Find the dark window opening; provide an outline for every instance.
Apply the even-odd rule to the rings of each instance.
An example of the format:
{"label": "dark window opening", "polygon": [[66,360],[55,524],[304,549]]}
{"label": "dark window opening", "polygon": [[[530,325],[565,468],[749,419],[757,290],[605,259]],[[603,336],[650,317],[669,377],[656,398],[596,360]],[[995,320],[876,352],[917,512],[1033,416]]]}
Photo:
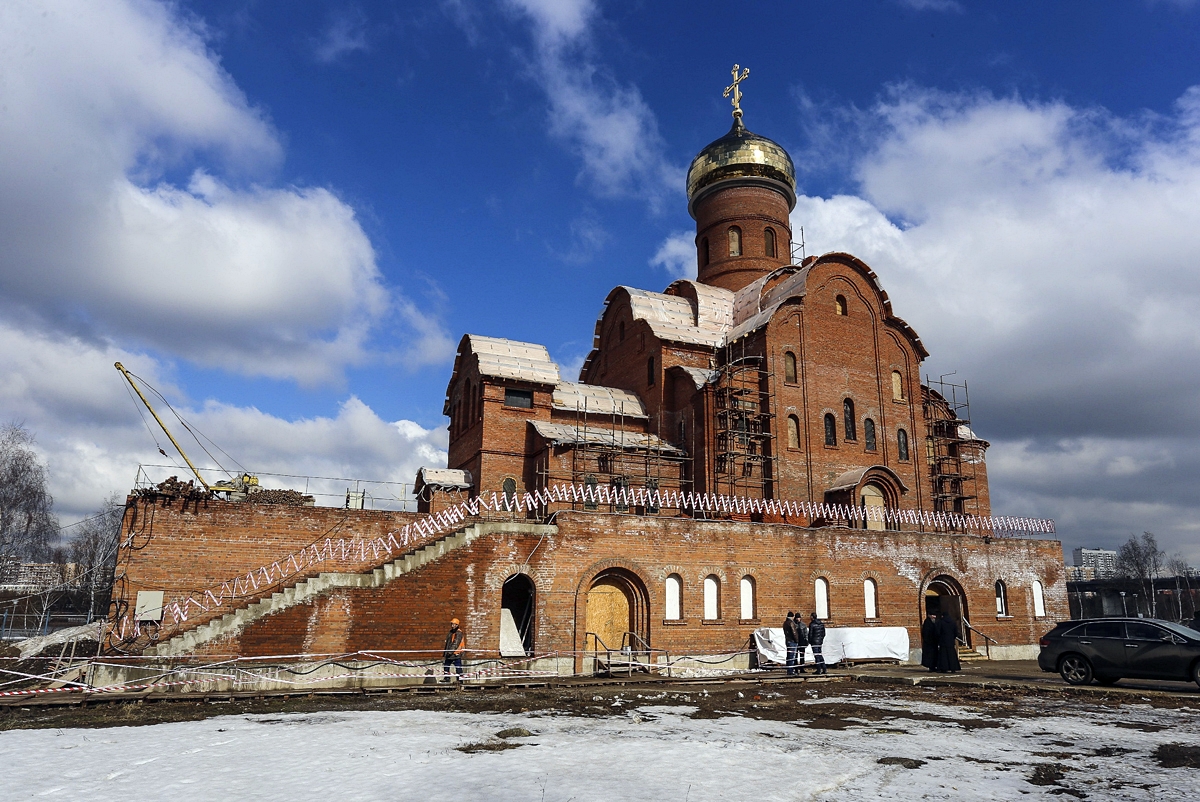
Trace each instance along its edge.
{"label": "dark window opening", "polygon": [[764,243],[765,255],[772,258],[776,257],[776,238],[775,231],[771,228],[766,228],[764,234]]}
{"label": "dark window opening", "polygon": [[905,430],[899,429],[897,436],[898,456],[901,461],[909,461],[909,447],[908,436]]}
{"label": "dark window opening", "polygon": [[598,485],[597,479],[595,475],[590,474],[585,477],[585,496],[584,509],[589,510],[594,510],[598,509],[598,503],[595,499]]}
{"label": "dark window opening", "polygon": [[866,451],[876,451],[877,447],[876,428],[873,419],[867,418],[864,422],[865,445]]}
{"label": "dark window opening", "polygon": [[837,446],[836,431],[836,421],[834,415],[827,413],[824,417],[825,446]]}
{"label": "dark window opening", "polygon": [[795,354],[789,351],[784,353],[785,383],[795,383],[797,380],[797,366]]}
{"label": "dark window opening", "polygon": [[845,399],[843,407],[844,417],[844,439],[847,441],[856,441],[856,424],[854,404],[851,399]]}
{"label": "dark window opening", "polygon": [[656,377],[655,366],[655,361],[654,357],[650,357],[647,362],[647,382],[648,386],[654,386]]}
{"label": "dark window opening", "polygon": [[507,388],[505,390],[505,406],[518,408],[529,409],[533,408],[533,392],[529,390],[522,390]]}
{"label": "dark window opening", "polygon": [[[620,490],[629,488],[629,481],[627,477],[621,476],[613,477],[610,484],[614,491],[619,494]],[[629,508],[627,503],[618,495],[616,498],[615,508],[616,512],[622,513],[627,512]]]}
{"label": "dark window opening", "polygon": [[702,238],[699,245],[699,261],[700,267],[704,267],[708,266],[710,257],[709,254],[709,243],[707,238]]}
{"label": "dark window opening", "polygon": [[504,509],[511,511],[515,509],[516,497],[516,480],[510,477],[503,480],[502,486],[502,490],[504,505]]}
{"label": "dark window opening", "polygon": [[660,509],[654,498],[654,494],[658,491],[659,485],[658,479],[654,478],[646,479],[647,502],[646,511],[649,514],[658,514]]}
{"label": "dark window opening", "polygon": [[618,334],[619,342],[623,342],[625,338],[625,325],[623,321],[618,323]]}

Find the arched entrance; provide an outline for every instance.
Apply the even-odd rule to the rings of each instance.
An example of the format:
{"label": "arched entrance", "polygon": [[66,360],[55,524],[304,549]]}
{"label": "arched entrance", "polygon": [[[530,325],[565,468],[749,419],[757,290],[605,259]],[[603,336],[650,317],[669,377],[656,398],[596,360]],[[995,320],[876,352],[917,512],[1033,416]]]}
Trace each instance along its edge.
{"label": "arched entrance", "polygon": [[500,636],[500,651],[502,656],[509,657],[527,656],[533,653],[534,616],[536,596],[536,589],[531,579],[526,574],[517,574],[508,578],[502,586]]}
{"label": "arched entrance", "polygon": [[923,602],[926,615],[933,613],[948,617],[956,623],[962,639],[967,647],[971,646],[971,633],[965,622],[969,620],[967,601],[963,587],[953,578],[946,575],[939,575],[929,582],[924,592]]}
{"label": "arched entrance", "polygon": [[872,482],[862,486],[860,494],[860,502],[863,512],[863,529],[883,531],[886,527],[885,521],[881,512],[887,507],[885,494],[879,485]]}
{"label": "arched entrance", "polygon": [[628,645],[635,651],[648,647],[648,595],[644,585],[636,575],[625,569],[613,568],[600,572],[592,581],[587,594],[585,618],[587,635],[584,649],[589,650],[616,650]]}

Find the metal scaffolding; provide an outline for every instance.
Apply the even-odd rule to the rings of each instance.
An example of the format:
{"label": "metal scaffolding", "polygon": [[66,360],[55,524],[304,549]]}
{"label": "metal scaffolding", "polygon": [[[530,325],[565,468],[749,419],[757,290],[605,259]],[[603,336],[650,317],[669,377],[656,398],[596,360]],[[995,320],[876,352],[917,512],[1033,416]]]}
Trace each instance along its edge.
{"label": "metal scaffolding", "polygon": [[938,512],[967,513],[970,501],[977,498],[975,465],[982,460],[982,444],[970,429],[970,410],[967,383],[957,384],[945,381],[943,375],[935,383],[927,375],[923,395],[923,412],[927,426],[926,454],[932,482],[934,509]]}
{"label": "metal scaffolding", "polygon": [[745,354],[744,340],[722,348],[721,363],[715,385],[715,490],[720,493],[748,497],[773,498],[773,481],[776,474],[774,439],[772,421],[774,408],[769,371],[764,356]]}

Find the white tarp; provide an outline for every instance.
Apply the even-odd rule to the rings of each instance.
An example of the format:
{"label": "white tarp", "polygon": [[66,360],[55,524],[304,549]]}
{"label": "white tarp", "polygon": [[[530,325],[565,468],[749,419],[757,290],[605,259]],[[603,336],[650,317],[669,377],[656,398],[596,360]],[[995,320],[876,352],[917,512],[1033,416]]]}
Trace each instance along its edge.
{"label": "white tarp", "polygon": [[[909,659],[909,639],[906,627],[832,627],[827,629],[822,651],[826,664],[834,664],[844,660],[893,659],[903,662]],[[782,628],[764,628],[755,631],[754,636],[760,662],[786,664],[786,647]],[[805,651],[805,662],[811,665],[814,661],[812,650],[809,646]]]}

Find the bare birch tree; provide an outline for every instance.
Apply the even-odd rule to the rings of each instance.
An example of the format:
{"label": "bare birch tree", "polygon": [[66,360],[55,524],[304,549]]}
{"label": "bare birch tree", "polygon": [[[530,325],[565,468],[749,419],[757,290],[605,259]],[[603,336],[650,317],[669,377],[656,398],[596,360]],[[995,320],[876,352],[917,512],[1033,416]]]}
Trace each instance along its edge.
{"label": "bare birch tree", "polygon": [[1158,547],[1155,536],[1149,532],[1143,532],[1141,536],[1132,536],[1119,547],[1116,562],[1117,572],[1121,577],[1137,580],[1148,597],[1151,617],[1157,617],[1156,593],[1154,587],[1154,581],[1161,574],[1164,563],[1165,555]]}
{"label": "bare birch tree", "polygon": [[47,488],[47,472],[33,448],[34,437],[22,424],[10,423],[0,427],[0,573],[10,570],[15,562],[46,560],[58,534],[57,522],[53,513],[53,499]]}

